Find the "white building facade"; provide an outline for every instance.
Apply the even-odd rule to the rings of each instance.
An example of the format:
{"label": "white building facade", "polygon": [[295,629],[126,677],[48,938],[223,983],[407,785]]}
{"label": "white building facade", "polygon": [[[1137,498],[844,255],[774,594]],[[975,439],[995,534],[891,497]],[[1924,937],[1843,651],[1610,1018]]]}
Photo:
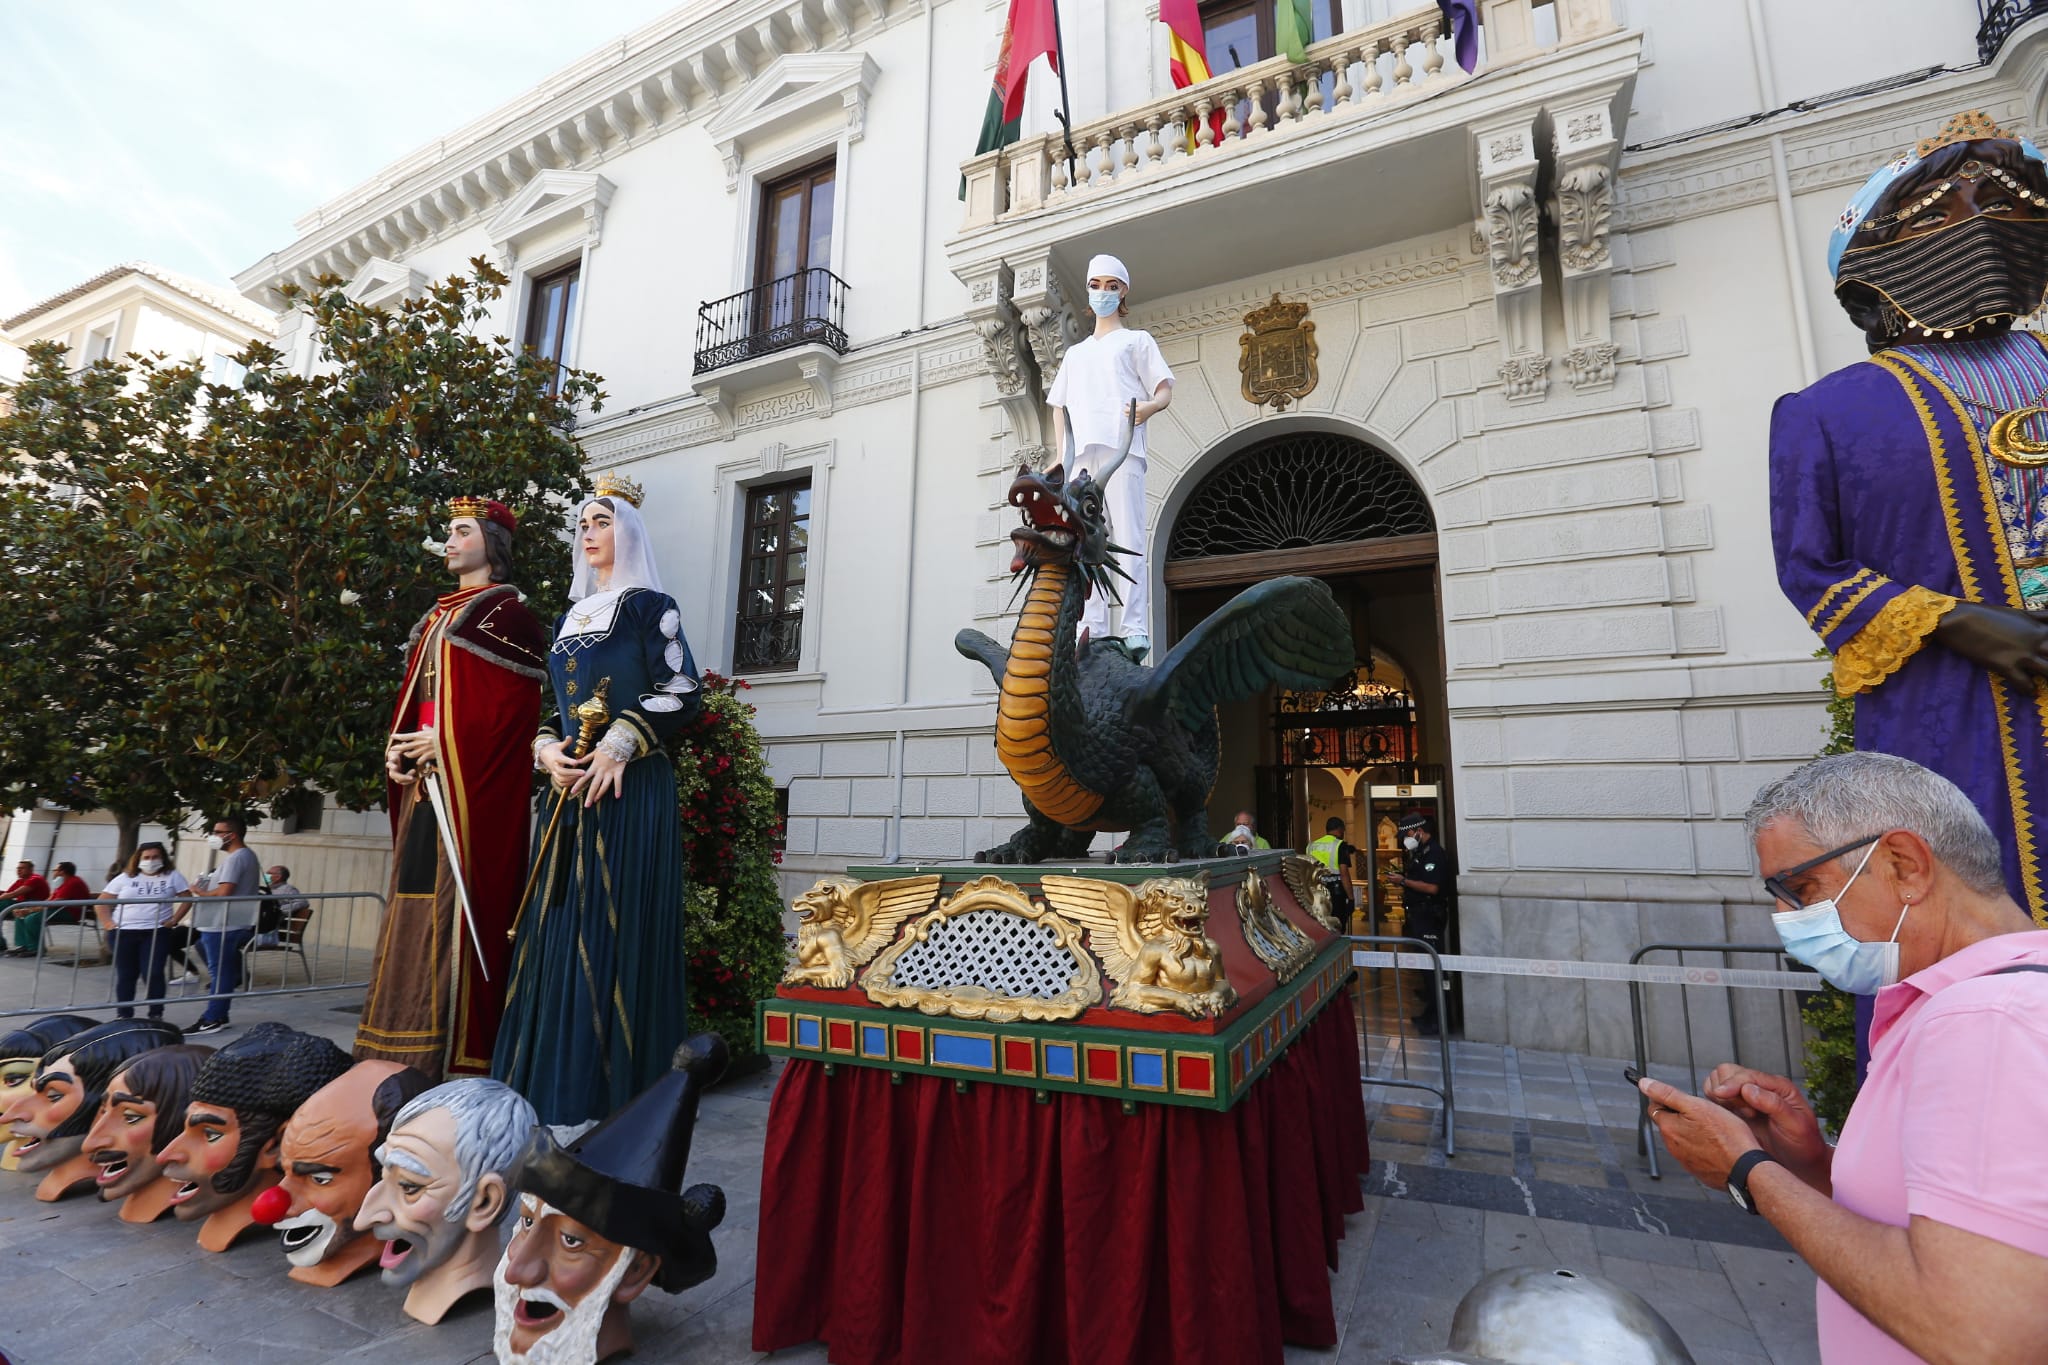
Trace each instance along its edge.
{"label": "white building facade", "polygon": [[[747,679],[789,808],[786,872],[792,886],[855,862],[964,858],[1005,838],[1022,809],[993,752],[990,679],[951,646],[963,625],[1008,638],[1009,477],[1048,443],[1043,393],[1084,320],[1082,271],[1092,251],[1120,254],[1134,272],[1133,324],[1153,331],[1176,375],[1175,402],[1150,430],[1149,633],[1161,650],[1237,588],[1279,571],[1322,575],[1350,607],[1360,654],[1401,715],[1372,731],[1375,771],[1290,738],[1323,730],[1271,697],[1230,709],[1212,824],[1243,805],[1293,844],[1330,809],[1365,815],[1371,788],[1433,797],[1461,863],[1460,918],[1466,952],[1621,961],[1650,941],[1770,940],[1739,819],[1756,786],[1814,754],[1825,729],[1813,635],[1776,590],[1767,530],[1766,435],[1771,401],[1864,354],[1831,297],[1821,255],[1834,215],[1871,169],[1969,107],[2019,131],[2043,127],[2048,20],[1990,36],[1972,0],[1481,0],[1485,41],[1476,74],[1458,69],[1432,3],[1325,0],[1306,66],[1270,56],[1270,20],[1254,6],[1207,5],[1214,81],[1174,91],[1156,7],[1073,0],[1062,6],[1076,171],[1050,117],[1057,82],[1036,68],[1022,142],[973,155],[1006,8],[1002,0],[737,0],[689,6],[610,45],[299,221],[296,239],[236,278],[248,300],[276,308],[275,286],[333,272],[364,298],[390,300],[487,256],[513,277],[495,328],[603,378],[610,401],[577,431],[593,463],[642,482],[662,572],[701,665]],[[1629,1049],[1626,989],[1473,977],[1464,1002],[1472,1035],[1615,1056]],[[1307,306],[1317,348],[1315,386],[1281,408],[1251,401],[1239,365],[1247,315],[1276,297]],[[310,364],[301,317],[285,314],[278,344]]]}

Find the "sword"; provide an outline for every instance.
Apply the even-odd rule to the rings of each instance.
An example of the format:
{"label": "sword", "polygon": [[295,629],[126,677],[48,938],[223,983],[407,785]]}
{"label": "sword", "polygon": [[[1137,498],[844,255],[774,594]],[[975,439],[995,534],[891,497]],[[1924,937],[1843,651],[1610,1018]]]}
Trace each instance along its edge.
{"label": "sword", "polygon": [[438,768],[430,764],[424,767],[422,778],[437,821],[438,834],[449,865],[458,904],[478,961],[480,972],[486,982],[490,980],[462,869],[444,792],[441,785]]}

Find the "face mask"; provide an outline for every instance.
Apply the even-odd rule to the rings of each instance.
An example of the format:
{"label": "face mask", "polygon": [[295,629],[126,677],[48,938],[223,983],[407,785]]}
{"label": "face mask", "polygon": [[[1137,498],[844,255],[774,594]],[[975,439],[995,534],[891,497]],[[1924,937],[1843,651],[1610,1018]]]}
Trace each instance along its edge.
{"label": "face mask", "polygon": [[1980,215],[1932,233],[1847,254],[1836,288],[1853,281],[1878,290],[1905,315],[1901,322],[1936,332],[1965,329],[1980,321],[2015,318],[2038,309],[2048,291],[2048,223],[2028,221],[2011,222]]}
{"label": "face mask", "polygon": [[1413,851],[1420,847],[1420,840],[1414,835],[1404,836],[1402,842],[1403,846],[1406,850]]}
{"label": "face mask", "polygon": [[1877,845],[1872,845],[1837,896],[1792,911],[1773,914],[1773,923],[1789,956],[1815,969],[1827,982],[1848,993],[1868,996],[1899,980],[1899,948],[1896,938],[1910,905],[1903,907],[1890,939],[1881,943],[1862,942],[1849,935],[1840,922],[1838,904],[1868,862]]}
{"label": "face mask", "polygon": [[159,873],[163,867],[162,859],[150,858],[139,861],[139,869],[143,874],[153,875]]}
{"label": "face mask", "polygon": [[1116,313],[1121,305],[1121,296],[1118,291],[1103,289],[1091,289],[1087,292],[1090,309],[1098,317],[1107,317]]}
{"label": "face mask", "polygon": [[222,850],[225,846],[225,840],[220,834],[209,834],[207,841],[209,848],[216,850]]}

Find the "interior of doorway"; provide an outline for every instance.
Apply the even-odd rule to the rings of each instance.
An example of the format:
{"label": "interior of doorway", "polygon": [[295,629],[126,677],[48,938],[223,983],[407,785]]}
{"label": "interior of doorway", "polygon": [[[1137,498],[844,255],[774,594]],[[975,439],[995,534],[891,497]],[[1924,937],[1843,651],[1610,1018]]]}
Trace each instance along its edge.
{"label": "interior of doorway", "polygon": [[[1254,813],[1260,835],[1276,847],[1306,848],[1331,814],[1346,818],[1348,841],[1362,846],[1369,837],[1391,854],[1397,838],[1386,815],[1390,810],[1433,805],[1440,837],[1450,826],[1453,804],[1439,585],[1436,565],[1432,562],[1322,576],[1350,619],[1359,685],[1388,684],[1405,690],[1413,708],[1412,751],[1406,755],[1416,793],[1435,792],[1409,802],[1395,797],[1391,769],[1374,769],[1368,781],[1358,768],[1304,766],[1275,722],[1281,699],[1278,688],[1218,709],[1221,747],[1218,779],[1207,807],[1211,831],[1225,837],[1240,810]],[[1367,975],[1366,1024],[1374,1033],[1398,1031],[1423,995],[1414,973],[1398,983],[1390,972]],[[1169,621],[1177,640],[1255,579],[1241,583],[1213,583],[1171,590]],[[1365,816],[1362,827],[1354,823],[1353,806]]]}

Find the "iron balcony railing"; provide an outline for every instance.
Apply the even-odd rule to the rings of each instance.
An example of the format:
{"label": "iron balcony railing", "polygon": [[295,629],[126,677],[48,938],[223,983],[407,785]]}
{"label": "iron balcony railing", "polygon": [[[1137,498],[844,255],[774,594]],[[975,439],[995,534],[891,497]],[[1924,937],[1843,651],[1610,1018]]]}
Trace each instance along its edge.
{"label": "iron balcony railing", "polygon": [[842,356],[850,348],[843,326],[847,285],[828,269],[812,268],[778,278],[758,287],[700,305],[694,365],[699,374],[805,344],[823,344]]}
{"label": "iron balcony railing", "polygon": [[735,647],[735,671],[741,674],[793,670],[799,666],[801,650],[802,610],[798,610],[775,614],[739,617]]}
{"label": "iron balcony railing", "polygon": [[2032,18],[2048,13],[2048,0],[1979,0],[1980,22],[1977,38],[1980,59],[1988,64],[1995,58],[2012,32]]}

